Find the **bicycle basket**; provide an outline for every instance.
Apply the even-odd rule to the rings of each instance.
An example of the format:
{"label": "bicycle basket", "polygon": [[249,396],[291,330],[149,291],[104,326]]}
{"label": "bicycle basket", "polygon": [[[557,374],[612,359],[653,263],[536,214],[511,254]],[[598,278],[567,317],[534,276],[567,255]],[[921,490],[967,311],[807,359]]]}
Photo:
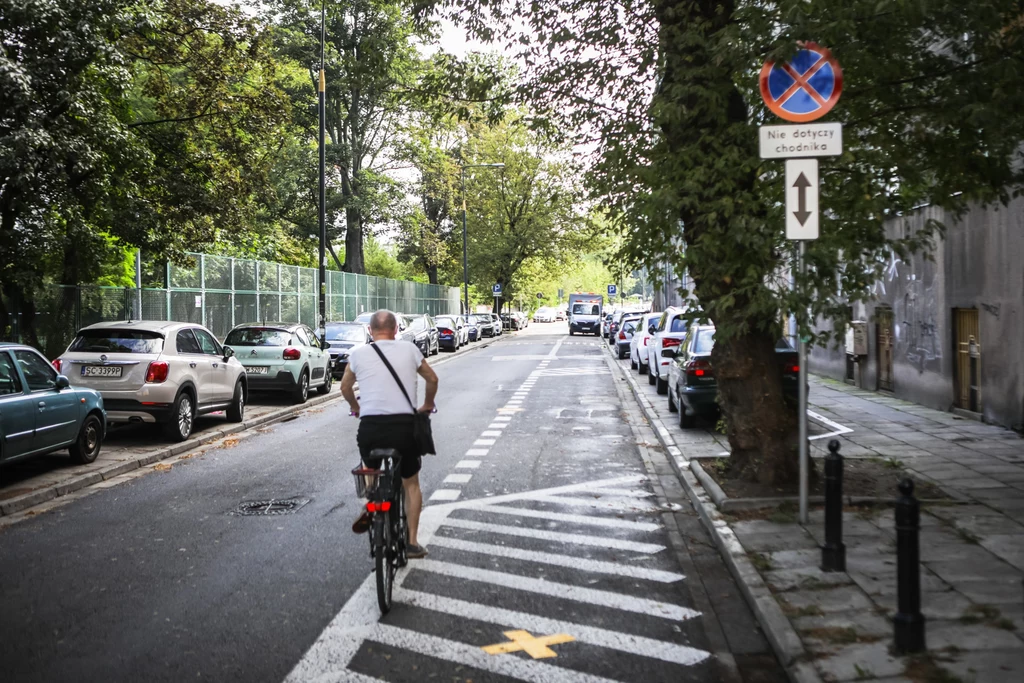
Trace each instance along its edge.
{"label": "bicycle basket", "polygon": [[354,477],[357,497],[366,498],[377,490],[382,472],[380,469],[373,469],[360,466],[353,469],[351,472]]}

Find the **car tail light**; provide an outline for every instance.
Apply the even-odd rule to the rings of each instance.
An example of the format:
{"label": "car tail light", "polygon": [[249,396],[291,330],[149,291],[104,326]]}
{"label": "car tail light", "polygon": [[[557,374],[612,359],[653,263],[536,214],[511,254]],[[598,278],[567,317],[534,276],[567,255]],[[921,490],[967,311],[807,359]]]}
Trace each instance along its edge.
{"label": "car tail light", "polygon": [[62,361],[59,357],[58,359],[54,359],[51,363],[54,369],[60,374],[62,370]]}
{"label": "car tail light", "polygon": [[689,376],[698,378],[713,377],[713,373],[710,361],[702,359],[695,359],[686,364],[685,369]]}
{"label": "car tail light", "polygon": [[298,348],[288,347],[283,352],[283,360],[299,360],[301,357],[301,352]]}
{"label": "car tail light", "polygon": [[784,365],[784,372],[791,374],[799,374],[799,365],[794,363]]}
{"label": "car tail light", "polygon": [[146,383],[161,383],[167,380],[169,369],[169,364],[165,361],[154,361],[149,364],[146,376]]}
{"label": "car tail light", "polygon": [[625,332],[621,331],[618,334],[618,338],[621,340],[625,340],[626,338]]}
{"label": "car tail light", "polygon": [[677,338],[664,338],[662,341],[662,348],[679,347],[682,340]]}
{"label": "car tail light", "polygon": [[386,512],[390,510],[391,506],[391,501],[385,501],[383,502],[368,502],[366,507],[368,512]]}
{"label": "car tail light", "polygon": [[451,330],[447,328],[438,328],[439,335],[440,334],[445,334],[449,335],[453,334],[452,330]]}

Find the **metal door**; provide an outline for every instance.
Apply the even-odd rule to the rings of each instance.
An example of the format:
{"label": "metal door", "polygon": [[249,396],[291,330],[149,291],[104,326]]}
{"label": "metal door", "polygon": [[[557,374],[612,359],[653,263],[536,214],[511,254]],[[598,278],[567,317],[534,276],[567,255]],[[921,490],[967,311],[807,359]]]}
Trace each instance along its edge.
{"label": "metal door", "polygon": [[981,348],[978,309],[955,309],[956,359],[956,406],[973,412],[981,412],[982,404],[980,376]]}
{"label": "metal door", "polygon": [[894,331],[894,320],[893,311],[888,308],[881,308],[876,310],[877,328],[878,370],[878,390],[894,391],[893,376],[893,353]]}

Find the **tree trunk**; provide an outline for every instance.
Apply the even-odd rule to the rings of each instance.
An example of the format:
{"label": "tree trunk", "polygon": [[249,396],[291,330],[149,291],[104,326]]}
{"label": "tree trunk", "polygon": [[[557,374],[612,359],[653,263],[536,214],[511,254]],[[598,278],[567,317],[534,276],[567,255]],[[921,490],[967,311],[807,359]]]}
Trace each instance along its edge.
{"label": "tree trunk", "polygon": [[429,284],[434,285],[439,284],[438,277],[438,269],[437,265],[427,265],[426,270]]}
{"label": "tree trunk", "polygon": [[347,225],[345,241],[345,250],[346,258],[345,265],[347,272],[365,274],[365,266],[363,250],[363,234],[360,210],[350,206],[346,211],[346,221]]}
{"label": "tree trunk", "polygon": [[741,478],[775,486],[781,486],[795,481],[798,474],[796,412],[785,402],[774,337],[767,333],[752,332],[715,345],[712,352],[712,361],[718,386],[718,400],[727,425],[727,433],[731,449],[730,470]]}

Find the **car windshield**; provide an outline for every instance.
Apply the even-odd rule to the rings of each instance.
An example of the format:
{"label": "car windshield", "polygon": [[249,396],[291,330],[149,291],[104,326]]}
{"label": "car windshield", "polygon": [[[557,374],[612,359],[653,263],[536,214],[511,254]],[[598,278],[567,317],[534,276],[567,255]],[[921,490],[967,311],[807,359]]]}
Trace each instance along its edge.
{"label": "car windshield", "polygon": [[356,317],[354,322],[364,324],[369,324],[373,313],[363,313]]}
{"label": "car windshield", "polygon": [[445,327],[453,329],[456,327],[456,323],[454,319],[445,317],[435,318],[436,327]]}
{"label": "car windshield", "polygon": [[714,345],[714,329],[702,329],[697,331],[697,336],[694,345],[693,353],[700,354],[711,353]]}
{"label": "car windshield", "polygon": [[678,317],[673,319],[670,328],[670,332],[684,332],[687,330],[688,324],[686,320],[680,317]]}
{"label": "car windshield", "polygon": [[69,347],[69,351],[76,352],[102,352],[125,353],[156,354],[162,351],[164,339],[159,333],[139,330],[116,330],[105,329],[101,330],[85,330],[80,333]]}
{"label": "car windshield", "polygon": [[470,321],[474,323],[486,322],[490,322],[490,319],[481,316],[475,315],[470,317]]}
{"label": "car windshield", "polygon": [[291,343],[292,335],[288,331],[276,328],[246,327],[232,330],[225,339],[225,344],[229,346],[287,346]]}
{"label": "car windshield", "polygon": [[329,341],[363,341],[366,337],[366,332],[362,325],[354,324],[346,325],[328,325],[326,328],[326,339]]}
{"label": "car windshield", "polygon": [[573,305],[572,313],[575,315],[600,315],[600,307],[597,305],[579,303]]}

